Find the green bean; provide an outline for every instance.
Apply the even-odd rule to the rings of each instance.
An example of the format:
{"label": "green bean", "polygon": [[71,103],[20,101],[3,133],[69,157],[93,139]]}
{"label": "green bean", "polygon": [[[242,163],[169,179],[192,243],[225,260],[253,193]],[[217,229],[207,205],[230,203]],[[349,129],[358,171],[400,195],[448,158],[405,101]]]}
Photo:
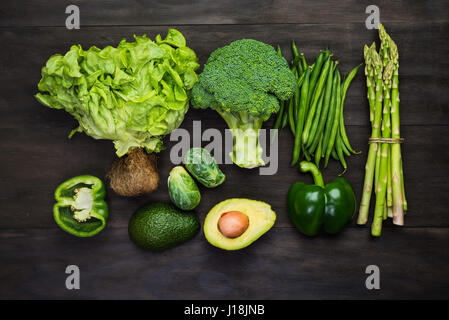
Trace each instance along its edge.
{"label": "green bean", "polygon": [[336,146],[336,150],[338,158],[344,169],[344,170],[340,175],[344,174],[345,173],[347,169],[347,165],[345,160],[344,157],[342,149],[342,141],[341,137],[339,133],[337,133],[336,138],[335,144]]}
{"label": "green bean", "polygon": [[322,133],[319,133],[320,137],[319,141],[315,154],[315,163],[318,168],[319,168],[319,166],[321,158],[321,151],[322,147],[323,137]]}
{"label": "green bean", "polygon": [[333,148],[331,154],[332,158],[337,161],[339,160],[338,157],[337,152],[336,154],[336,150],[337,149]]}
{"label": "green bean", "polygon": [[342,90],[342,94],[343,100],[345,98],[347,90],[348,90],[349,86],[356,74],[358,70],[362,65],[363,64],[359,64],[359,65],[355,67],[350,71],[348,75],[344,81]]}
{"label": "green bean", "polygon": [[338,70],[336,69],[334,72],[333,79],[332,90],[329,114],[326,121],[323,141],[322,152],[322,156],[324,157],[326,153],[328,144],[329,144],[329,139],[331,131],[335,116],[336,106],[336,102],[337,84],[338,86],[337,79],[337,74]]}
{"label": "green bean", "polygon": [[305,73],[303,73],[299,78],[297,82],[297,85],[294,96],[294,115],[295,123],[298,117],[299,108],[300,100],[301,93],[300,92],[304,79]]}
{"label": "green bean", "polygon": [[304,72],[299,78],[297,82],[297,86],[300,88],[302,85],[304,80],[305,74]]}
{"label": "green bean", "polygon": [[349,140],[346,133],[344,122],[344,118],[343,113],[344,103],[346,96],[347,91],[351,82],[355,76],[362,63],[351,70],[348,75],[344,81],[343,85],[341,103],[341,107],[340,124],[342,141],[349,151],[355,154],[359,153],[361,152],[358,152],[354,151],[349,142]]}
{"label": "green bean", "polygon": [[295,57],[295,60],[293,62],[296,67],[297,71],[298,71],[298,75],[301,76],[304,74],[304,70],[301,63],[299,59],[299,56],[297,61]]}
{"label": "green bean", "polygon": [[[323,104],[324,98],[324,94],[325,93],[321,94],[320,100],[319,100],[316,114],[311,129],[309,139],[309,141],[311,141],[310,137],[313,137],[318,136],[321,134],[316,132],[318,126],[318,122],[320,117],[321,111]],[[306,143],[305,147],[306,147],[311,151],[309,152],[314,152],[316,145],[313,149],[310,142],[308,146]]]}
{"label": "green bean", "polygon": [[293,54],[293,56],[294,58],[299,57],[299,53],[294,40],[292,40],[291,46]]}
{"label": "green bean", "polygon": [[306,150],[308,149],[303,149],[303,152],[307,161],[311,161],[311,157],[310,153]]}
{"label": "green bean", "polygon": [[335,116],[334,119],[330,135],[325,158],[325,162],[324,167],[327,167],[328,162],[330,154],[334,146],[336,135],[337,137],[338,130],[339,118],[341,103],[341,91],[340,74],[338,70],[339,69],[336,69],[337,75],[336,79],[337,79],[336,102]]}
{"label": "green bean", "polygon": [[277,130],[272,136],[271,141],[273,142],[275,138],[279,131],[284,112],[285,107],[285,103],[284,101],[280,101],[280,109],[278,113],[275,121],[273,127],[273,129],[277,129]]}
{"label": "green bean", "polygon": [[302,54],[300,55],[301,59],[301,64],[304,71],[307,70],[308,66],[306,59],[304,55],[305,54]]}
{"label": "green bean", "polygon": [[284,101],[284,108],[285,108],[281,123],[281,129],[284,129],[286,126],[288,122],[288,113],[289,115],[288,108],[288,104],[287,106],[288,101]]}
{"label": "green bean", "polygon": [[305,73],[303,73],[299,78],[296,84],[295,94],[293,95],[295,98],[295,107],[294,105],[295,114],[294,118],[297,119],[298,117],[299,102],[299,98],[301,95],[301,88],[304,81],[304,77]]}
{"label": "green bean", "polygon": [[318,126],[320,119],[323,107],[324,99],[325,95],[324,88],[323,89],[320,96],[320,97],[315,114],[314,119],[312,122],[312,127],[311,125],[309,136],[307,141],[306,146],[309,147],[311,146],[317,132]]}
{"label": "green bean", "polygon": [[[312,67],[312,72],[309,86],[310,88],[309,93],[307,99],[307,108],[309,105],[310,100],[312,97],[313,92],[312,90],[314,87],[323,63],[324,61],[324,53],[325,52],[321,51],[320,52],[316,58],[315,61],[311,67]],[[307,116],[307,111],[306,114]]]}
{"label": "green bean", "polygon": [[[280,104],[280,111],[279,111],[273,127],[273,129],[277,129],[281,128],[282,122],[283,116],[284,118],[284,113],[288,112],[287,111],[285,107],[285,101],[281,101]],[[278,44],[277,49],[277,55],[282,57],[282,52],[280,47]],[[273,137],[274,139],[274,136]]]}
{"label": "green bean", "polygon": [[[298,51],[293,41],[292,43],[292,47],[293,57],[294,57],[291,63],[292,67],[295,67],[298,72],[298,76],[301,76],[305,71],[302,60],[303,54],[299,55]],[[305,66],[306,68],[308,67],[306,66]]]}
{"label": "green bean", "polygon": [[[349,156],[351,155],[350,151],[349,151],[344,143],[341,144],[341,145],[343,153],[345,154],[343,155]],[[339,132],[340,137],[341,139],[341,135]]]}
{"label": "green bean", "polygon": [[297,82],[297,86],[295,90],[294,99],[294,104],[293,108],[294,112],[294,115],[295,125],[298,118],[298,116],[300,105],[301,90],[304,79],[305,73],[303,73]]}
{"label": "green bean", "polygon": [[[312,102],[307,115],[307,119],[302,138],[303,139],[303,143],[305,146],[308,142],[310,131],[316,110],[317,105],[323,89],[328,72],[331,64],[331,60],[330,55],[326,60],[326,61],[320,74],[319,79],[316,85],[315,93],[313,95],[313,99],[310,101]],[[309,93],[313,88],[309,87]]]}
{"label": "green bean", "polygon": [[280,47],[281,46],[277,45],[277,54],[278,56],[282,56],[282,52]]}
{"label": "green bean", "polygon": [[[297,118],[297,114],[296,97],[297,92],[296,94],[298,88],[296,88],[296,90],[293,96],[293,119],[295,119]],[[292,68],[290,68],[292,72],[295,76],[296,80],[298,80],[298,72],[294,65],[290,67]]]}
{"label": "green bean", "polygon": [[298,56],[297,56],[292,59],[290,64],[292,67],[297,65],[300,61],[300,57]]}
{"label": "green bean", "polygon": [[[331,101],[332,93],[333,77],[335,69],[338,63],[332,62],[332,65],[327,78],[325,91],[325,95],[323,103],[324,108],[320,118],[317,130],[317,133],[323,132],[328,115]],[[313,150],[317,145],[319,141],[319,135],[315,135],[315,136],[312,143],[310,148]]]}
{"label": "green bean", "polygon": [[294,57],[292,64],[297,70],[298,72],[298,76],[300,76],[303,72],[302,66],[301,66],[300,62],[300,58],[298,50],[294,41],[292,41],[291,46],[293,54],[293,59]]}
{"label": "green bean", "polygon": [[285,104],[284,101],[280,101],[280,109],[278,113],[275,121],[273,127],[273,129],[278,129],[280,128],[283,115],[284,111]]}
{"label": "green bean", "polygon": [[288,106],[288,121],[292,134],[295,135],[295,128],[294,111],[293,109],[294,105],[294,97],[293,97],[289,99]]}
{"label": "green bean", "polygon": [[321,51],[314,63],[313,70],[311,77],[309,88],[309,92],[307,100],[307,105],[309,105],[311,99],[314,94],[316,84],[318,80],[318,76],[319,76],[323,65],[325,61],[326,61],[330,54],[329,50],[324,50],[326,51]]}
{"label": "green bean", "polygon": [[291,66],[290,71],[291,69],[291,71],[295,76],[295,77],[297,81],[299,77],[298,76],[298,71],[295,66]]}
{"label": "green bean", "polygon": [[296,123],[295,134],[294,150],[292,159],[291,166],[294,166],[298,161],[300,156],[301,144],[301,139],[304,122],[305,116],[305,106],[309,84],[310,74],[310,68],[308,68],[305,73],[304,80],[301,88],[300,97],[298,116]]}

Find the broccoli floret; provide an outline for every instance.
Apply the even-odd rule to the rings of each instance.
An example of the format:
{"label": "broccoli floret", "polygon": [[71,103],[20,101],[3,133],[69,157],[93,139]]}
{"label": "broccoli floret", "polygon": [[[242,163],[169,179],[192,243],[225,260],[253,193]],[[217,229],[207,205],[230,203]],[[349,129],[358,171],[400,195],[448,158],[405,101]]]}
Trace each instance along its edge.
{"label": "broccoli floret", "polygon": [[199,82],[192,88],[192,105],[196,108],[210,108],[217,111],[224,119],[231,130],[234,140],[234,147],[231,156],[234,163],[245,168],[253,168],[264,164],[262,157],[262,149],[259,143],[258,135],[264,121],[268,120],[272,113],[277,113],[280,107],[279,100],[287,100],[292,96],[296,85],[295,77],[289,68],[287,61],[282,57],[278,55],[272,46],[253,39],[244,39],[235,41],[224,47],[218,49],[213,52],[204,66],[203,72],[199,76]]}

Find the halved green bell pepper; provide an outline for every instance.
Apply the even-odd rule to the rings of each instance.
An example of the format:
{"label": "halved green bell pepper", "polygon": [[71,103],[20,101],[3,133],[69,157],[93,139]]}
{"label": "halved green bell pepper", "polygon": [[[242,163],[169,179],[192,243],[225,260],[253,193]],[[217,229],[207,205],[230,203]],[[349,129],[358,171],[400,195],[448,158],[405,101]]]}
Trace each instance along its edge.
{"label": "halved green bell pepper", "polygon": [[105,194],[105,187],[103,183],[99,178],[89,175],[82,175],[70,179],[59,185],[55,191],[55,203],[53,209],[54,218],[57,224],[65,231],[76,236],[83,237],[89,237],[95,235],[104,229],[108,215],[108,208],[107,204],[104,200]]}
{"label": "halved green bell pepper", "polygon": [[353,189],[347,180],[340,177],[325,185],[321,173],[314,163],[303,161],[299,164],[301,172],[311,172],[313,176],[315,185],[308,185],[302,182],[297,182],[292,185],[288,193],[288,213],[295,226],[303,233],[310,236],[314,236],[323,228],[328,233],[334,234],[339,232],[349,224],[355,214],[356,206],[356,199]]}

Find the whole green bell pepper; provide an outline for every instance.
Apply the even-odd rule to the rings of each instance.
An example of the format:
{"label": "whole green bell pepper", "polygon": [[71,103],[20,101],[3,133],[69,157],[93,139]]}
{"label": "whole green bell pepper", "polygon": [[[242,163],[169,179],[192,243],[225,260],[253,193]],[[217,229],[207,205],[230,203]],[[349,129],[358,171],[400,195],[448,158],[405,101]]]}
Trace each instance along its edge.
{"label": "whole green bell pepper", "polygon": [[89,237],[95,235],[104,229],[108,215],[108,208],[107,204],[104,200],[105,194],[105,187],[102,181],[96,177],[89,175],[82,175],[70,179],[59,185],[55,191],[55,203],[53,209],[54,218],[57,224],[65,231],[73,235],[81,237]]}
{"label": "whole green bell pepper", "polygon": [[292,185],[288,193],[288,212],[291,219],[297,228],[303,233],[309,236],[313,236],[317,234],[323,226],[327,233],[335,234],[339,232],[349,224],[355,214],[356,206],[356,200],[354,192],[351,186],[347,180],[343,178],[337,178],[331,182],[325,185],[321,173],[314,163],[303,161],[299,164],[301,172],[311,172],[313,176],[315,185],[308,185],[302,182],[297,182]]}

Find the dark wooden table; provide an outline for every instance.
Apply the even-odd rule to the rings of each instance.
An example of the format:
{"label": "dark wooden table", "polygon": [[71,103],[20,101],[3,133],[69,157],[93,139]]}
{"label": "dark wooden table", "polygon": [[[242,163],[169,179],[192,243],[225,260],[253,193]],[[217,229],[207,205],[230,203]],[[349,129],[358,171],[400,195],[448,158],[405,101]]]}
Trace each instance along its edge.
{"label": "dark wooden table", "polygon": [[[69,141],[66,136],[76,124],[68,114],[41,106],[34,98],[41,68],[51,54],[66,52],[71,44],[80,44],[84,47],[115,45],[123,38],[131,40],[133,34],[164,35],[169,27],[175,27],[182,32],[203,63],[214,49],[240,38],[254,38],[280,47],[289,55],[290,40],[295,39],[300,49],[310,60],[327,44],[339,61],[343,73],[363,61],[363,46],[377,39],[377,31],[365,29],[365,9],[372,1],[289,1],[285,0],[233,1],[155,1],[148,0],[56,1],[7,0],[0,4],[0,71],[0,241],[0,298],[259,299],[348,298],[449,298],[449,232],[448,195],[449,129],[448,124],[449,88],[449,3],[445,1],[377,1],[383,22],[400,49],[401,130],[405,141],[403,151],[406,191],[409,209],[406,216],[406,226],[401,228],[385,222],[381,239],[371,239],[369,227],[352,225],[338,236],[305,237],[292,227],[286,212],[286,194],[291,183],[300,179],[311,183],[311,178],[289,167],[293,140],[287,131],[281,135],[279,172],[272,176],[259,176],[257,170],[245,170],[232,165],[222,166],[228,180],[217,189],[202,189],[203,200],[196,210],[202,222],[213,204],[230,197],[245,197],[262,200],[271,204],[278,216],[275,226],[257,242],[242,251],[226,252],[210,246],[201,233],[188,243],[162,253],[143,252],[128,239],[127,226],[130,215],[141,205],[153,201],[168,201],[166,179],[172,166],[169,157],[170,142],[166,139],[167,150],[159,154],[161,185],[155,193],[135,199],[119,197],[109,190],[110,217],[106,229],[96,237],[83,239],[67,234],[57,227],[52,217],[53,191],[59,183],[72,176],[87,173],[104,178],[115,154],[111,141],[99,141],[78,133]],[[350,88],[345,107],[345,119],[352,144],[364,154],[348,158],[349,171],[345,175],[353,185],[360,200],[370,127],[363,72],[359,72]],[[191,129],[193,120],[202,120],[202,128],[226,129],[224,121],[213,111],[190,110],[181,127]],[[70,4],[79,5],[81,12],[81,29],[67,31],[65,8]],[[380,267],[381,290],[365,289],[365,267],[373,264]],[[81,290],[67,290],[65,268],[71,264],[78,265],[81,271]],[[333,160],[324,173],[327,179],[335,178],[342,168]]]}

